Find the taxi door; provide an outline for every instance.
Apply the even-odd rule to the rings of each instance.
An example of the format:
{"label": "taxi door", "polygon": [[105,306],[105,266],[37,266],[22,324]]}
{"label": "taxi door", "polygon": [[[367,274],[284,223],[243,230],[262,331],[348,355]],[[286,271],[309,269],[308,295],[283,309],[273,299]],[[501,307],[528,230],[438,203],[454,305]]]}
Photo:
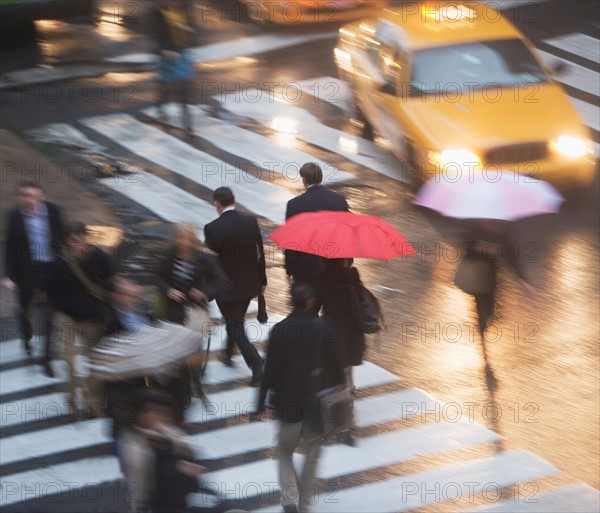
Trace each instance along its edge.
{"label": "taxi door", "polygon": [[373,34],[368,37],[368,41],[364,45],[365,50],[360,57],[361,77],[355,85],[360,106],[364,114],[375,130],[392,144],[392,150],[398,157],[403,157],[406,137],[404,133],[402,106],[403,84],[407,81],[405,77],[406,69],[406,52],[399,41],[397,28],[392,26],[385,20],[379,20]]}

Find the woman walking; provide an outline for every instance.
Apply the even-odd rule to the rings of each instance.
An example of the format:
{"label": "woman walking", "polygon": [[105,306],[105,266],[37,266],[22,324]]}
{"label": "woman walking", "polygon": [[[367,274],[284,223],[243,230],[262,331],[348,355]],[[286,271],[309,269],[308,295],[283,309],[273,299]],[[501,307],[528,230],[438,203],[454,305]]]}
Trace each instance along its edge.
{"label": "woman walking", "polygon": [[[207,310],[209,301],[215,298],[229,287],[229,281],[217,258],[200,250],[200,246],[195,227],[187,223],[175,224],[172,240],[162,264],[159,279],[159,287],[166,304],[166,320],[179,324],[188,324],[190,320],[188,315],[190,311],[189,307],[194,306]],[[201,395],[200,380],[201,369],[199,364],[194,364],[192,368],[192,382],[196,392]],[[204,319],[208,320],[207,314]]]}

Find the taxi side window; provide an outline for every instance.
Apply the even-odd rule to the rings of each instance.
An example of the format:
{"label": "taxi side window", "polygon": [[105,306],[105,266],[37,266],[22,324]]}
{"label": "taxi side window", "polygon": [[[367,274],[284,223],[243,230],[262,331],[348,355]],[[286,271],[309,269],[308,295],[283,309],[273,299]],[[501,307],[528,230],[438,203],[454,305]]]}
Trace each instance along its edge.
{"label": "taxi side window", "polygon": [[396,95],[398,83],[399,83],[402,70],[402,63],[404,56],[395,32],[391,28],[389,24],[382,22],[377,27],[375,32],[366,45],[368,54],[370,59],[383,78],[382,91],[386,94]]}

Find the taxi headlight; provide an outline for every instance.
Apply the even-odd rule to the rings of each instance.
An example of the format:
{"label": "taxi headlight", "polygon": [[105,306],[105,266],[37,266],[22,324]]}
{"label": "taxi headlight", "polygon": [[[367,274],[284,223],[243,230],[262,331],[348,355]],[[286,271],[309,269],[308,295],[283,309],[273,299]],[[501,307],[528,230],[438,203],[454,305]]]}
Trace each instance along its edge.
{"label": "taxi headlight", "polygon": [[439,152],[429,151],[428,154],[429,161],[433,164],[440,167],[441,172],[445,170],[452,171],[467,171],[472,170],[481,166],[481,162],[478,156],[474,153],[465,149],[456,149],[452,150],[446,150]]}
{"label": "taxi headlight", "polygon": [[564,135],[565,136],[560,136],[554,141],[550,141],[550,149],[554,152],[569,158],[576,158],[583,157],[592,151],[589,144],[586,140],[579,137]]}

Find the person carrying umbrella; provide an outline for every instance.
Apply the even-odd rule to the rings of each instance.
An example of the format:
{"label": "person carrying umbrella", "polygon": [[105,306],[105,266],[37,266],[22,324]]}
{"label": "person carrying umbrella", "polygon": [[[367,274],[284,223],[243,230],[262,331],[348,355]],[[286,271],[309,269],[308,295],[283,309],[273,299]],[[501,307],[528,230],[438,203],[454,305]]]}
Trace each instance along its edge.
{"label": "person carrying umbrella", "polygon": [[[286,206],[286,220],[303,213],[321,211],[349,211],[348,203],[343,195],[327,188],[322,185],[323,175],[322,169],[318,163],[307,162],[300,169],[300,174],[305,192],[298,196],[289,200]],[[316,278],[324,269],[323,259],[311,252],[303,252],[292,249],[286,249],[284,253],[286,274],[290,283],[306,282],[314,287]],[[320,300],[315,301],[315,314],[321,309]]]}
{"label": "person carrying umbrella", "polygon": [[519,283],[528,294],[533,295],[536,291],[525,279],[520,265],[518,252],[513,251],[519,246],[511,245],[511,222],[523,218],[557,211],[564,198],[551,186],[545,182],[503,171],[498,177],[490,178],[486,172],[474,175],[464,174],[457,180],[432,179],[423,186],[415,198],[414,203],[437,211],[443,215],[465,220],[465,250],[456,272],[454,283],[466,293],[474,297],[477,311],[479,332],[481,337],[487,383],[492,387],[496,387],[496,380],[487,356],[485,344],[485,332],[493,318],[497,290],[499,262],[503,259],[518,278]]}
{"label": "person carrying umbrella", "polygon": [[[292,217],[268,236],[282,249],[294,248],[323,257],[324,270],[315,280],[317,287],[317,296],[322,300],[324,315],[333,321],[338,337],[343,341],[346,354],[342,363],[346,369],[346,383],[353,394],[352,366],[361,365],[365,348],[364,333],[358,325],[353,304],[353,289],[363,286],[358,271],[352,265],[352,258],[369,258],[381,260],[388,260],[397,257],[416,254],[412,247],[400,232],[384,221],[376,217],[340,211],[318,211],[298,214]],[[355,445],[351,430],[346,430],[336,435],[338,440],[349,445]]]}
{"label": "person carrying umbrella", "polygon": [[472,295],[475,301],[479,333],[481,338],[484,355],[486,376],[491,383],[495,383],[495,378],[487,357],[485,342],[485,331],[494,319],[499,271],[502,260],[517,278],[520,285],[529,295],[533,295],[535,291],[534,287],[527,282],[520,264],[515,244],[511,244],[511,236],[510,223],[506,221],[486,219],[488,220],[471,220],[466,222],[464,244],[465,250],[455,277],[455,284],[466,293]]}

